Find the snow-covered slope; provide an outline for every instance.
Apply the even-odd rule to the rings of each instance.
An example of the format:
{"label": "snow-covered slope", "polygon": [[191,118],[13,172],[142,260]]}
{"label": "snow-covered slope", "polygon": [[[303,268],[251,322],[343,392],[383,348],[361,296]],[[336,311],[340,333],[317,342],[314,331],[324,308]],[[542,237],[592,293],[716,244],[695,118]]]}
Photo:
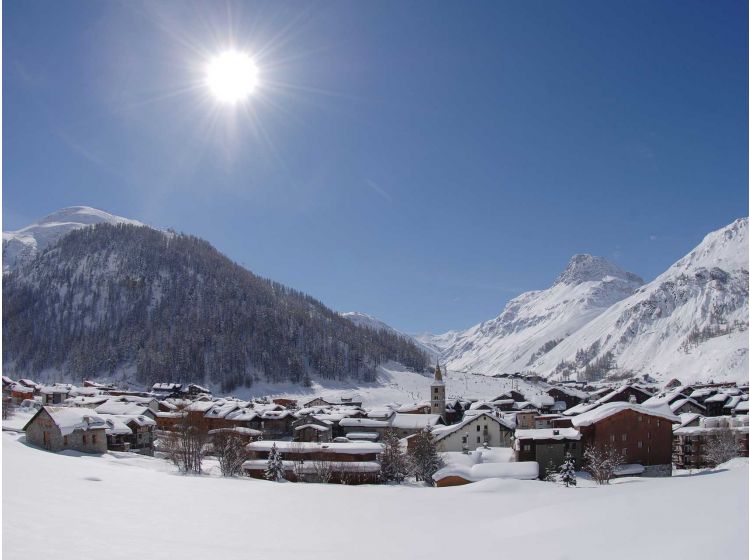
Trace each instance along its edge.
{"label": "snow-covered slope", "polygon": [[442,350],[442,356],[452,370],[468,370],[492,374],[526,371],[537,359],[615,303],[633,294],[643,283],[639,277],[623,270],[602,258],[581,254],[573,257],[564,271],[549,289],[527,292],[511,300],[497,318],[482,323],[462,332],[453,331],[437,337],[422,336],[422,340]]}
{"label": "snow-covered slope", "polygon": [[658,379],[666,380],[675,377],[685,382],[710,379],[748,381],[748,255],[748,218],[742,218],[723,228],[707,235],[696,248],[630,297],[617,303],[561,342],[548,353],[534,360],[530,368],[540,373],[560,376],[566,373],[597,376],[607,373],[647,373]]}
{"label": "snow-covered slope", "polygon": [[100,223],[118,224],[145,225],[138,221],[116,216],[101,210],[84,206],[73,206],[56,211],[37,222],[16,231],[3,232],[3,271],[7,272],[19,265],[30,260],[38,253],[54,243],[66,234],[73,230]]}

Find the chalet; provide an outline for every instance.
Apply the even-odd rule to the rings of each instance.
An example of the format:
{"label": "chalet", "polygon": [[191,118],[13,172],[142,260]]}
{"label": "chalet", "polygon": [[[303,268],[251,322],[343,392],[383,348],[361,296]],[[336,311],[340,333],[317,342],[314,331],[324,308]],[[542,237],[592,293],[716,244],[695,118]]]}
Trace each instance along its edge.
{"label": "chalet", "polygon": [[16,382],[6,376],[2,376],[2,393],[3,397],[10,397],[11,388]]}
{"label": "chalet", "polygon": [[151,392],[159,399],[165,399],[171,397],[178,397],[182,395],[182,384],[178,383],[155,383],[152,387]]}
{"label": "chalet", "polygon": [[33,399],[34,395],[34,389],[30,387],[24,385],[20,383],[16,383],[11,386],[10,391],[10,398],[15,404],[19,404],[25,400]]}
{"label": "chalet", "polygon": [[440,451],[444,452],[476,450],[481,447],[510,447],[513,433],[513,425],[495,413],[484,412],[474,416],[468,416],[458,424],[436,427],[433,431],[433,435]]}
{"label": "chalet", "polygon": [[169,431],[175,430],[185,417],[187,413],[179,411],[174,412],[156,412],[155,417],[156,427],[158,430]]}
{"label": "chalet", "polygon": [[674,400],[669,406],[673,413],[677,415],[685,413],[693,413],[702,415],[706,415],[706,407],[697,401],[689,397],[685,397]]}
{"label": "chalet", "polygon": [[23,428],[28,442],[51,451],[58,451],[67,449],[90,453],[103,453],[107,451],[106,424],[104,420],[87,409],[67,407],[54,407],[44,406],[31,418]]}
{"label": "chalet", "polygon": [[330,420],[321,420],[312,415],[305,415],[292,422],[293,432],[293,440],[303,442],[330,442],[333,438],[333,434],[334,422]]}
{"label": "chalet", "polygon": [[249,458],[243,465],[243,469],[250,477],[263,479],[267,466],[268,456],[274,444],[281,455],[285,479],[293,482],[300,481],[315,481],[321,476],[326,476],[329,482],[352,484],[375,483],[379,480],[380,466],[378,456],[383,450],[383,444],[367,442],[325,443],[274,441],[257,441],[246,445]]}
{"label": "chalet", "polygon": [[67,398],[71,390],[71,386],[59,385],[52,386],[45,386],[40,389],[44,405],[61,405]]}
{"label": "chalet", "polygon": [[298,401],[294,399],[284,398],[275,398],[271,400],[275,404],[282,406],[287,409],[296,409],[298,406]]}
{"label": "chalet", "polygon": [[589,446],[600,448],[614,448],[621,452],[625,463],[643,465],[646,475],[659,476],[671,476],[672,463],[672,424],[681,422],[667,406],[649,407],[627,402],[610,402],[601,405],[591,411],[572,417],[572,423],[581,433],[584,450]]}
{"label": "chalet", "polygon": [[515,433],[514,448],[516,461],[536,461],[539,466],[540,477],[547,475],[546,469],[551,465],[557,470],[563,463],[568,453],[573,457],[576,465],[581,465],[581,458],[582,450],[580,442],[582,434],[575,428],[545,428],[541,429],[518,429]]}
{"label": "chalet", "polygon": [[572,407],[589,400],[589,394],[573,387],[558,385],[559,386],[554,386],[547,391],[547,394],[554,399],[555,403],[563,403],[564,407],[558,407],[558,409],[564,410]]}

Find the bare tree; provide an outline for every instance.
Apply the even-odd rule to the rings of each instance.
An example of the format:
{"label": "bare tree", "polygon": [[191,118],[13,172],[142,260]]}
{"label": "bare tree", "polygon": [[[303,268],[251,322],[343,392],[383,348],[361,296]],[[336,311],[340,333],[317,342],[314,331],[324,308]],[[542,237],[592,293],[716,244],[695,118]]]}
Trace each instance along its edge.
{"label": "bare tree", "polygon": [[317,460],[312,462],[312,467],[313,471],[312,476],[312,481],[319,483],[329,483],[333,476],[334,469],[333,464],[329,461]]}
{"label": "bare tree", "polygon": [[588,446],[584,453],[584,458],[585,470],[587,470],[598,484],[608,484],[613,477],[617,468],[624,463],[624,457],[617,449],[608,445],[602,448],[593,446]]}
{"label": "bare tree", "polygon": [[239,435],[227,429],[220,429],[211,434],[214,453],[218,460],[221,471],[223,476],[231,477],[242,474],[242,466],[247,458],[247,454],[245,450],[245,446]]}
{"label": "bare tree", "polygon": [[715,466],[741,455],[741,447],[733,432],[729,427],[712,430],[711,434],[707,436],[704,448],[705,459],[708,464]]}
{"label": "bare tree", "polygon": [[8,419],[12,417],[15,411],[16,406],[12,399],[8,398],[3,398],[2,405],[2,419],[4,420]]}
{"label": "bare tree", "polygon": [[208,438],[208,432],[202,417],[185,413],[180,423],[176,425],[174,430],[165,435],[164,450],[181,472],[185,473],[202,474],[202,463]]}

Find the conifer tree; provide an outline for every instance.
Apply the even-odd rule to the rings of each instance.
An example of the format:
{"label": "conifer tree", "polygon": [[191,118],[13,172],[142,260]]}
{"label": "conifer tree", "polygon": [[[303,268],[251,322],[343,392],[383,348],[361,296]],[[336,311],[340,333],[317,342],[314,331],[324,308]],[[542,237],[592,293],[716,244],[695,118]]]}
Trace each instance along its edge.
{"label": "conifer tree", "polygon": [[280,453],[277,448],[275,443],[274,443],[269,453],[267,467],[264,476],[267,480],[279,482],[284,480],[284,471],[282,458]]}
{"label": "conifer tree", "polygon": [[392,481],[400,484],[404,479],[408,473],[409,467],[406,455],[401,451],[401,443],[396,435],[392,430],[386,432],[383,441],[385,446],[383,451],[380,456],[381,470],[381,476],[384,481]]}
{"label": "conifer tree", "polygon": [[571,454],[567,453],[564,461],[560,468],[559,475],[560,473],[560,481],[564,483],[566,487],[572,486],[576,486],[575,462]]}
{"label": "conifer tree", "polygon": [[417,481],[423,481],[430,485],[434,485],[435,483],[433,476],[438,470],[444,466],[444,462],[437,450],[437,446],[432,433],[432,428],[429,426],[415,436],[415,445],[409,453],[409,461],[412,474],[416,477]]}

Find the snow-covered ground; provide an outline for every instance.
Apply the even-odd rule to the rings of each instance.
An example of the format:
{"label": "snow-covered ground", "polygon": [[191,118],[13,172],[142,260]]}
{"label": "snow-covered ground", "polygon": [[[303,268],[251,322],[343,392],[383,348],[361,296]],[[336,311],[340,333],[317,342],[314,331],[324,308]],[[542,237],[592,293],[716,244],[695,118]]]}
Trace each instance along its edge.
{"label": "snow-covered ground", "polygon": [[[311,388],[306,388],[291,384],[279,384],[257,383],[249,389],[240,389],[233,395],[242,398],[266,396],[270,398],[291,398],[303,401],[321,395],[336,397],[344,395],[358,395],[366,406],[379,406],[391,403],[405,404],[428,400],[431,377],[407,371],[398,364],[391,364],[378,368],[378,379],[376,383],[368,384],[352,382],[340,382],[314,379]],[[504,392],[514,388],[529,396],[542,393],[544,385],[536,385],[520,380],[502,379],[448,370],[444,375],[447,398],[475,398],[481,400],[493,399]]]}
{"label": "snow-covered ground", "polygon": [[8,559],[53,557],[59,560],[89,558],[128,559],[145,554],[151,558],[205,559],[264,558],[347,559],[406,559],[528,557],[558,559],[703,559],[708,557],[726,560],[748,558],[748,460],[736,458],[721,469],[665,479],[623,478],[606,487],[583,486],[574,489],[540,481],[491,480],[460,487],[438,489],[412,486],[343,486],[308,484],[281,484],[249,479],[225,479],[215,476],[181,476],[164,460],[120,453],[94,456],[49,453],[26,445],[21,434],[3,431],[3,556]]}

